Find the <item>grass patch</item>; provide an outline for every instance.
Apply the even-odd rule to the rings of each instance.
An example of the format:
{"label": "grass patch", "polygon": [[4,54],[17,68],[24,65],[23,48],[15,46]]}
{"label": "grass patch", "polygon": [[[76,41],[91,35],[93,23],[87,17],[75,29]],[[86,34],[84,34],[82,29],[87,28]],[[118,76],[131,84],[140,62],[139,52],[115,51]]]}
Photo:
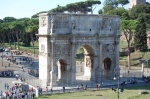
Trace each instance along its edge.
{"label": "grass patch", "polygon": [[[21,48],[19,49],[25,52],[34,53],[33,47],[31,43],[31,46],[25,47],[21,45],[19,47]],[[35,54],[37,54],[38,56],[39,51],[39,47],[38,42],[35,42],[35,47],[34,45],[35,50]],[[10,47],[10,44],[9,43],[5,43],[4,47],[5,46],[6,47]],[[15,49],[15,46],[13,42],[11,45],[12,50],[13,49]],[[16,46],[17,48],[17,45]]]}
{"label": "grass patch", "polygon": [[[50,95],[43,95],[38,98],[39,99],[117,99],[117,92],[115,92],[110,89],[106,90],[92,91],[90,91],[77,92],[71,93],[58,94]],[[149,96],[150,98],[150,94],[146,94],[143,95],[139,94],[140,91],[145,90],[149,92],[150,93],[150,86],[148,85],[144,86],[141,86],[126,88],[123,90],[125,91],[119,94],[120,95],[120,99],[150,99]]]}

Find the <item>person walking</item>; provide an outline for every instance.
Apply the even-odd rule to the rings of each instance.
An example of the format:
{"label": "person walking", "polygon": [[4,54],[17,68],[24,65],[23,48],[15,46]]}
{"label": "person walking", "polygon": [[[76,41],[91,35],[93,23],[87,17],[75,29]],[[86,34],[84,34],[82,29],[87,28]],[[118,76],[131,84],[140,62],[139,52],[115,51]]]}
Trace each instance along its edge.
{"label": "person walking", "polygon": [[6,83],[4,85],[6,91],[7,87],[7,84]]}
{"label": "person walking", "polygon": [[65,92],[65,87],[63,85],[63,92]]}
{"label": "person walking", "polygon": [[46,87],[46,93],[48,93],[48,87]]}

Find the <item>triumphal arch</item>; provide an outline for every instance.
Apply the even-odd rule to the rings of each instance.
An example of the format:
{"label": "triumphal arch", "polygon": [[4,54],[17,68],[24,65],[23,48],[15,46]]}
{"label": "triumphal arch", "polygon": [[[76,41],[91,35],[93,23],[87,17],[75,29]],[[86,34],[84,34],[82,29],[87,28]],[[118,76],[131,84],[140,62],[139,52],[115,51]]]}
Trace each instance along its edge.
{"label": "triumphal arch", "polygon": [[76,61],[76,56],[77,50],[81,47],[83,47],[84,51],[84,75],[82,76],[89,78],[89,80],[95,81],[96,82],[100,82],[102,78],[111,79],[114,77],[114,74],[119,74],[119,52],[120,30],[120,18],[117,16],[98,15],[80,14],[50,14],[44,13],[39,15],[39,34],[38,32],[39,40],[39,78],[42,82],[42,86],[48,86],[48,85],[52,86],[56,85],[63,80],[63,81],[72,82],[72,83],[76,82],[76,68],[77,70]]}

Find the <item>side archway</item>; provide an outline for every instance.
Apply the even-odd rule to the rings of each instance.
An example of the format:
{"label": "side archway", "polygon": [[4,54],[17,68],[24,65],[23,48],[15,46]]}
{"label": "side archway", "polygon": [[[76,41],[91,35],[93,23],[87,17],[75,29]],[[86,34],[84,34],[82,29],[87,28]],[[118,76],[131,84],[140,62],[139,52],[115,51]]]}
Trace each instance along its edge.
{"label": "side archway", "polygon": [[108,57],[106,57],[103,61],[103,65],[104,73],[104,77],[109,79],[111,76],[110,74],[111,70],[112,62],[110,58]]}
{"label": "side archway", "polygon": [[63,59],[59,59],[57,63],[58,67],[58,81],[64,82],[64,84],[67,80],[66,81],[67,77],[67,61]]}

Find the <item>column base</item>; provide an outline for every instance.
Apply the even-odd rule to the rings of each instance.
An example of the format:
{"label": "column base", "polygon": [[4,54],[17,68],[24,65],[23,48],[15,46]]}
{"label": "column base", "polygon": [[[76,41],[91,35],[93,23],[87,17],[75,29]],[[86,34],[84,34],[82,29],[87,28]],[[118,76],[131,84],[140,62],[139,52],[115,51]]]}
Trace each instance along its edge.
{"label": "column base", "polygon": [[47,79],[43,79],[45,80],[41,80],[41,83],[39,87],[46,88],[47,86]]}

